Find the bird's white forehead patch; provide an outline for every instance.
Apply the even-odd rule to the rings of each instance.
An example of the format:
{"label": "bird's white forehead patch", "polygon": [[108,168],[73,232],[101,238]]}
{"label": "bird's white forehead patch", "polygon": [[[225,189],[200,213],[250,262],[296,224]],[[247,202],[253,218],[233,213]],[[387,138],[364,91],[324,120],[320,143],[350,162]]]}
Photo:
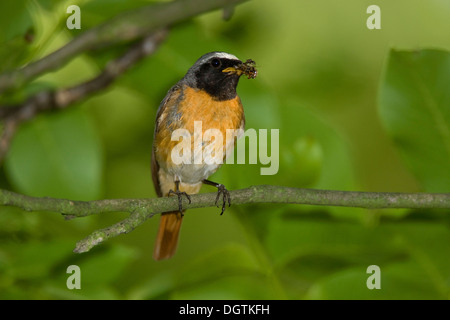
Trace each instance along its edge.
{"label": "bird's white forehead patch", "polygon": [[233,60],[240,60],[237,57],[231,54],[224,52],[217,52],[211,57],[220,58],[221,58]]}
{"label": "bird's white forehead patch", "polygon": [[212,53],[206,54],[199,59],[196,64],[202,64],[214,58],[223,59],[238,60],[240,59],[231,54],[224,52],[216,52]]}

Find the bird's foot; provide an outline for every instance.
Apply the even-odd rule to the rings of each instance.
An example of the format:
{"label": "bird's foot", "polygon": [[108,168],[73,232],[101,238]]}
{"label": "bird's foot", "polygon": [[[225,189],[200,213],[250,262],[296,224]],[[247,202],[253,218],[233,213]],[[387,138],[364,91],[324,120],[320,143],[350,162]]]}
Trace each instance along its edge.
{"label": "bird's foot", "polygon": [[231,206],[231,197],[229,192],[224,185],[213,182],[208,180],[204,180],[203,182],[210,185],[214,186],[218,189],[216,198],[215,203],[216,206],[219,207],[218,203],[219,201],[220,195],[222,195],[222,206],[220,215],[221,215],[225,212],[227,202],[229,207]]}
{"label": "bird's foot", "polygon": [[182,208],[182,197],[185,196],[188,200],[190,205],[191,203],[191,199],[190,194],[189,196],[186,192],[178,191],[180,190],[173,191],[171,188],[168,193],[169,197],[172,194],[177,196],[178,197],[179,211],[182,217],[183,216],[184,216]]}

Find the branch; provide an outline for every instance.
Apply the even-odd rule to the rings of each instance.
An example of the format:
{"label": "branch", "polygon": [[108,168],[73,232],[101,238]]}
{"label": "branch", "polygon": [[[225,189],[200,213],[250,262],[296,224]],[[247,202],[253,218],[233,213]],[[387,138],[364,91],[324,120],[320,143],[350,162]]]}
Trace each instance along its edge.
{"label": "branch", "polygon": [[168,3],[159,3],[146,6],[122,14],[98,26],[87,31],[64,46],[47,56],[20,69],[0,74],[0,93],[17,88],[30,81],[42,74],[59,68],[78,55],[88,50],[140,39],[142,40],[121,57],[109,63],[104,71],[96,78],[73,87],[54,91],[43,91],[29,98],[21,104],[12,106],[0,106],[0,120],[4,121],[2,134],[0,138],[0,163],[2,162],[9,148],[11,142],[20,124],[31,119],[40,112],[65,108],[108,86],[121,74],[145,56],[153,52],[165,36],[165,30],[167,26],[205,12],[219,8],[224,7],[229,9],[235,5],[248,0],[178,0]]}
{"label": "branch", "polygon": [[28,82],[45,73],[59,68],[81,53],[97,48],[128,42],[141,38],[160,29],[203,13],[224,7],[229,7],[249,0],[178,0],[167,3],[156,3],[123,13],[112,19],[100,25],[85,32],[58,50],[39,60],[29,64],[18,70],[8,72],[0,75],[0,94],[8,90],[18,88]]}
{"label": "branch", "polygon": [[[17,207],[27,211],[44,211],[59,212],[68,219],[110,212],[126,212],[131,213],[128,217],[112,226],[96,231],[86,238],[78,242],[74,251],[80,253],[89,251],[93,247],[117,235],[130,232],[150,218],[159,213],[178,210],[178,199],[174,197],[168,197],[149,199],[116,199],[89,201],[75,201],[62,199],[31,197],[0,189],[0,205]],[[450,209],[450,193],[392,193],[360,192],[304,189],[265,185],[261,185],[238,190],[230,191],[233,205],[256,203],[277,203],[331,206],[357,207],[371,209],[396,208],[419,209],[431,208],[438,209]],[[213,207],[217,193],[205,193],[201,194],[191,195],[191,204],[183,197],[183,208],[187,209],[209,207]]]}
{"label": "branch", "polygon": [[148,55],[153,53],[166,36],[167,32],[164,30],[159,30],[148,36],[129,48],[123,55],[116,59],[109,62],[104,70],[96,77],[90,80],[72,87],[58,90],[57,91],[51,90],[40,92],[29,98],[22,104],[11,106],[5,106],[0,108],[0,120],[4,121],[4,125],[3,132],[0,138],[0,162],[4,159],[13,136],[20,124],[31,119],[40,112],[63,109],[86,98],[92,94],[101,90],[109,86],[113,81],[141,59]]}

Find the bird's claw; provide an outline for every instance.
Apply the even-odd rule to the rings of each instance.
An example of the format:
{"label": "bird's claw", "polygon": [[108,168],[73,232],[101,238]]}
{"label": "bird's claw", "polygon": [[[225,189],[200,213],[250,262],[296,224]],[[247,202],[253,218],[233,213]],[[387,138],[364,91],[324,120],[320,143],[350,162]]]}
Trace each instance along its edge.
{"label": "bird's claw", "polygon": [[190,205],[191,203],[191,197],[186,192],[182,192],[178,190],[176,191],[174,191],[171,189],[168,194],[169,196],[172,194],[176,195],[178,197],[179,211],[181,215],[181,216],[185,216],[184,215],[182,211],[182,196],[185,196],[188,200]]}
{"label": "bird's claw", "polygon": [[231,197],[229,192],[225,187],[224,185],[220,184],[217,186],[218,190],[215,202],[215,204],[218,208],[218,201],[220,197],[221,193],[223,196],[223,200],[222,207],[220,215],[222,215],[224,212],[226,208],[226,204],[228,201],[228,205],[230,208],[231,204]]}

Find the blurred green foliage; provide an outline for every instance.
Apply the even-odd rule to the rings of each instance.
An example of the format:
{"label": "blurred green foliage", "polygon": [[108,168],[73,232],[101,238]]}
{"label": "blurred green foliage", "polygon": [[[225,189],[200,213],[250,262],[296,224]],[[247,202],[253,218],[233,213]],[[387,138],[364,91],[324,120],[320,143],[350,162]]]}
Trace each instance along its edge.
{"label": "blurred green foliage", "polygon": [[[280,170],[275,176],[260,176],[260,165],[224,165],[211,179],[233,189],[262,184],[344,190],[412,192],[418,191],[450,192],[450,53],[450,5],[448,1],[432,0],[377,1],[382,13],[381,30],[368,30],[366,9],[373,1],[348,0],[343,3],[334,1],[260,0],[239,5],[230,21],[223,21],[220,12],[210,13],[175,26],[159,51],[129,71],[107,90],[65,111],[42,115],[21,127],[13,142],[0,176],[1,187],[30,195],[60,197],[78,200],[154,197],[150,171],[151,145],[156,109],[167,91],[203,53],[217,50],[230,52],[243,59],[251,58],[257,62],[260,76],[255,80],[241,79],[238,90],[245,108],[247,128],[280,130]],[[450,299],[450,239],[448,211],[372,210],[281,205],[231,206],[222,217],[215,208],[191,210],[185,214],[178,253],[170,261],[154,262],[151,257],[158,221],[155,217],[129,234],[115,238],[85,254],[72,254],[75,243],[93,231],[115,223],[125,215],[117,213],[65,221],[56,213],[28,213],[9,207],[0,207],[0,299]],[[0,72],[18,67],[52,52],[78,34],[125,10],[137,7],[148,1],[102,0],[69,1],[24,0],[0,2]],[[123,48],[94,51],[78,57],[60,70],[40,77],[20,90],[0,96],[0,104],[18,101],[43,88],[74,85],[93,76]],[[72,31],[65,28],[66,7],[76,3],[81,7],[82,30]],[[66,289],[67,267],[74,264],[81,267],[81,290]],[[378,265],[381,270],[381,290],[369,290],[366,286],[368,265]]]}
{"label": "blurred green foliage", "polygon": [[450,81],[450,56],[448,52],[433,50],[425,50],[416,52],[391,52],[386,77],[380,92],[380,106],[381,116],[388,131],[402,152],[405,159],[425,189],[431,192],[450,192],[450,121],[450,92],[448,88]]}

